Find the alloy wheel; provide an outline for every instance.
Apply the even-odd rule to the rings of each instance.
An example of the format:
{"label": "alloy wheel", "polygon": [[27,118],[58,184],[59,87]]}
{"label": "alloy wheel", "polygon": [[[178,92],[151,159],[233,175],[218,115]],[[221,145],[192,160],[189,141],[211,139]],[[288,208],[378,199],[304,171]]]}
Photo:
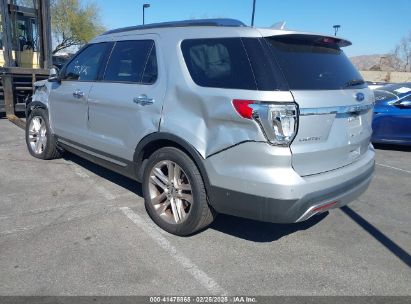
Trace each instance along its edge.
{"label": "alloy wheel", "polygon": [[150,172],[149,181],[149,196],[156,212],[162,219],[171,224],[180,224],[186,220],[191,209],[193,201],[193,197],[191,184],[187,175],[181,167],[173,161],[163,160],[156,164]]}
{"label": "alloy wheel", "polygon": [[29,141],[31,149],[35,154],[42,154],[46,148],[47,140],[47,128],[46,124],[44,120],[41,116],[36,116],[31,119],[29,127]]}

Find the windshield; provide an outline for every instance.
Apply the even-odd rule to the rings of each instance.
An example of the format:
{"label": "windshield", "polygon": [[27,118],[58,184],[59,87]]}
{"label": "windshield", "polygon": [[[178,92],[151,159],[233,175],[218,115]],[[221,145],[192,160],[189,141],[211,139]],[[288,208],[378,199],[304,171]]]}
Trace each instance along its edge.
{"label": "windshield", "polygon": [[332,90],[354,88],[365,88],[366,84],[360,74],[337,44],[337,40],[326,37],[311,35],[285,35],[266,38],[274,54],[276,59],[284,74],[291,90]]}

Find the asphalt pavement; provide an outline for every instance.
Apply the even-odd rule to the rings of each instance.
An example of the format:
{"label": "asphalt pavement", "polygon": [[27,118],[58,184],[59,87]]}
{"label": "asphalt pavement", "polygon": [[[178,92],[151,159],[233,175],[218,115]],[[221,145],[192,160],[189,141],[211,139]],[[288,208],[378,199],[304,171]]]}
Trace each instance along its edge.
{"label": "asphalt pavement", "polygon": [[208,229],[185,239],[171,235],[158,228],[145,213],[140,184],[69,154],[60,159],[49,161],[38,160],[30,156],[25,146],[24,131],[4,119],[0,119],[0,295],[221,295],[411,295],[411,149],[390,147],[378,147],[376,171],[371,186],[361,197],[346,207],[332,211],[299,224],[283,225],[258,222],[229,216],[220,215]]}

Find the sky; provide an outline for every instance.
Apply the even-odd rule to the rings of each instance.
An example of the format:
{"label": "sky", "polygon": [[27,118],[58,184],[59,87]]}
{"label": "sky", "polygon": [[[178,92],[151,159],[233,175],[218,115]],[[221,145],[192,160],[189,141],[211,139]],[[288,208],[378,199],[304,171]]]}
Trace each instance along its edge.
{"label": "sky", "polygon": [[[353,56],[373,54],[384,54],[390,52],[400,40],[404,36],[411,32],[411,0],[281,0],[256,0],[255,27],[268,27],[280,21],[286,21],[286,29],[309,31],[333,35],[334,33],[333,24],[341,25],[338,35],[351,41],[353,45],[344,49],[348,56]],[[102,21],[106,28],[109,29],[142,24],[142,6],[145,2],[152,6],[145,10],[145,22],[150,23],[190,19],[211,18],[235,18],[250,26],[251,21],[252,0],[99,0],[95,0],[99,7]]]}

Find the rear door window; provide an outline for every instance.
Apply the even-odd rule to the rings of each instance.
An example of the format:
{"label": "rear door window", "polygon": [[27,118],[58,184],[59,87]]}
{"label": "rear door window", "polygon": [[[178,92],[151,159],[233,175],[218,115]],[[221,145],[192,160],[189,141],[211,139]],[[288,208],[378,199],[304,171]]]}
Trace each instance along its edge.
{"label": "rear door window", "polygon": [[62,74],[62,79],[66,80],[87,81],[94,81],[97,79],[99,70],[101,68],[101,64],[109,45],[108,43],[98,43],[89,45],[82,50],[65,68]]}
{"label": "rear door window", "polygon": [[257,86],[249,60],[241,39],[242,38],[217,38],[215,39],[193,39],[182,41],[182,51],[187,67],[194,82],[199,86],[208,87],[254,90],[256,90]]}
{"label": "rear door window", "polygon": [[285,76],[291,90],[331,90],[353,88],[365,88],[366,84],[360,74],[352,64],[338,45],[338,40],[314,35],[284,35],[269,37],[265,39],[271,47],[274,57]]}
{"label": "rear door window", "polygon": [[152,40],[136,40],[132,41],[121,41],[116,43],[109,60],[103,80],[106,81],[132,83],[144,83],[149,84],[154,83],[157,78],[157,64],[154,43]]}

